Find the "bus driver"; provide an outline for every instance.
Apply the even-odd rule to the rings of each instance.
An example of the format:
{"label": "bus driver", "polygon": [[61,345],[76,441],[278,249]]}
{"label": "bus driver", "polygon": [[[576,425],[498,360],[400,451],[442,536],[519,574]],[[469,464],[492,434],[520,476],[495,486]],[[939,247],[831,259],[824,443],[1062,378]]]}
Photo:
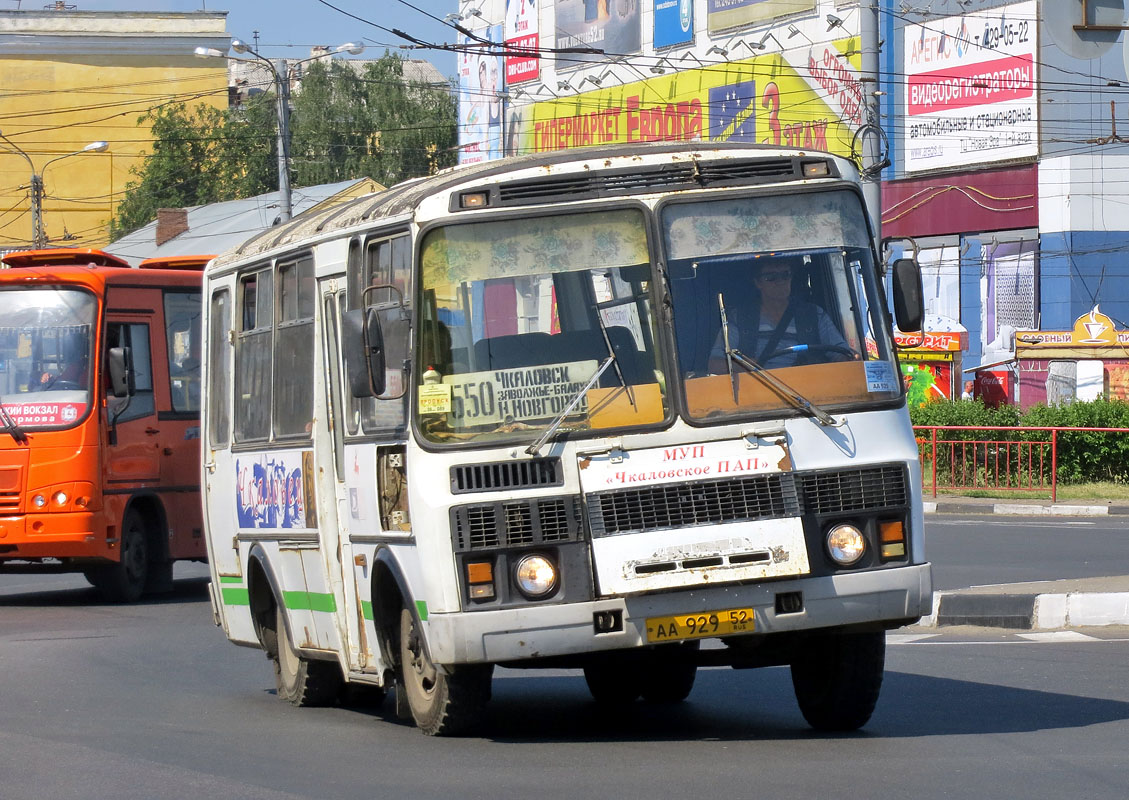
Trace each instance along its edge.
{"label": "bus driver", "polygon": [[[793,259],[773,259],[756,265],[753,281],[756,291],[754,302],[741,302],[745,298],[725,296],[730,346],[763,367],[770,369],[808,363],[848,360],[856,357],[827,313],[816,304],[793,296],[792,290],[795,273],[802,265]],[[711,374],[724,374],[728,372],[723,332],[719,332],[710,353],[709,367]]]}

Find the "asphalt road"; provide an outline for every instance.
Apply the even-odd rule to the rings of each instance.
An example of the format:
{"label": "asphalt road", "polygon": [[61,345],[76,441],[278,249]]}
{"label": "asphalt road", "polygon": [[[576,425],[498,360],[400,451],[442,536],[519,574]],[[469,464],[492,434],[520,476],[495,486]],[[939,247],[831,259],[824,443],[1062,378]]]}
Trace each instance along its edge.
{"label": "asphalt road", "polygon": [[[884,692],[871,723],[858,734],[830,736],[810,732],[796,707],[787,670],[702,670],[688,702],[674,706],[633,705],[626,713],[604,713],[592,702],[579,672],[498,671],[481,736],[455,740],[431,739],[395,719],[390,701],[376,708],[296,709],[275,698],[270,664],[260,652],[232,646],[213,625],[200,566],[179,570],[174,594],[134,606],[101,606],[79,577],[0,576],[0,796],[7,800],[70,798],[422,798],[721,797],[948,797],[1118,798],[1129,796],[1129,679],[1129,629],[1101,629],[1044,636],[973,629],[906,629],[890,636]],[[1073,525],[1050,529],[985,531],[985,536],[1045,539],[1042,548],[1080,539]],[[945,523],[935,535],[934,560],[966,543]],[[941,564],[937,569],[968,575],[973,564]],[[1007,569],[1015,555],[1000,541]]]}
{"label": "asphalt road", "polygon": [[933,563],[934,590],[958,589],[978,585],[1121,575],[1129,575],[1129,517],[1059,518],[995,515],[973,516],[937,514],[926,516],[926,556]]}

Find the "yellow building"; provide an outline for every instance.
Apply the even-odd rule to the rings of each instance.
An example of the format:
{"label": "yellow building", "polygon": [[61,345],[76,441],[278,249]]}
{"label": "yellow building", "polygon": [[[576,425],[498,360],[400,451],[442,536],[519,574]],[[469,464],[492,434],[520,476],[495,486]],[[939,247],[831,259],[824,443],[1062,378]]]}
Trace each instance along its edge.
{"label": "yellow building", "polygon": [[[43,242],[49,246],[99,247],[107,243],[109,225],[132,169],[153,146],[149,125],[137,122],[149,109],[176,102],[227,107],[227,75],[225,59],[200,60],[192,52],[198,46],[227,50],[231,39],[225,31],[226,12],[157,13],[76,11],[60,3],[46,10],[0,10],[0,251],[28,247],[34,244],[32,189],[37,177],[42,183],[41,215]],[[109,145],[104,151],[84,149],[101,140]]]}

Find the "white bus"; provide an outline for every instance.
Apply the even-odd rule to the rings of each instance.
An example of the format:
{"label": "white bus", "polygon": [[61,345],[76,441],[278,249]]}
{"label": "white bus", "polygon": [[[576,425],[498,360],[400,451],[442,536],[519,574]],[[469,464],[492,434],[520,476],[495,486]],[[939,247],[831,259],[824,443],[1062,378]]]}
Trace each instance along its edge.
{"label": "white bus", "polygon": [[885,287],[855,168],[837,156],[767,147],[681,144],[587,149],[480,164],[413,181],[274,229],[215,259],[206,270],[204,465],[206,530],[215,618],[234,643],[264,649],[275,663],[279,696],[300,705],[333,703],[348,687],[395,688],[396,711],[430,735],[464,733],[483,717],[494,666],[581,668],[596,703],[679,702],[690,693],[699,666],[789,666],[802,714],[818,730],[855,730],[871,716],[883,676],[885,631],[914,622],[931,607],[931,568],[924,555],[919,465],[892,338],[888,296],[903,331],[921,327],[921,277],[912,261],[896,262]]}

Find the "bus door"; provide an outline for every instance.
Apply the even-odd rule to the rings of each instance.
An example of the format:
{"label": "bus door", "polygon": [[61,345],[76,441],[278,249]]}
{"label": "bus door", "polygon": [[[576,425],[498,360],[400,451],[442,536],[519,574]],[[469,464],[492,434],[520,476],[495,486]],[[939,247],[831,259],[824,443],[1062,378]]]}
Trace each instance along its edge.
{"label": "bus door", "polygon": [[213,548],[209,555],[213,571],[218,578],[221,590],[232,596],[246,592],[235,536],[237,526],[234,493],[237,489],[235,463],[230,450],[232,437],[233,339],[233,316],[234,300],[233,281],[228,280],[229,285],[215,284],[205,302],[209,303],[208,323],[209,327],[207,362],[207,407],[202,410],[206,417],[206,439],[202,444],[204,455],[202,497],[208,528],[228,535],[212,535]]}
{"label": "bus door", "polygon": [[105,489],[107,495],[127,494],[139,488],[158,485],[161,475],[162,451],[154,394],[153,361],[156,315],[162,301],[160,289],[110,288],[107,293],[103,363],[110,348],[129,347],[134,379],[134,393],[124,398],[114,397],[108,388],[108,370],[106,374],[105,411],[110,443],[105,452]]}
{"label": "bus door", "polygon": [[200,396],[201,296],[199,290],[165,290],[163,294],[163,324],[157,333],[163,348],[154,351],[157,415],[160,425],[162,498],[169,518],[169,547],[172,558],[200,558],[205,556],[200,497]]}
{"label": "bus door", "polygon": [[[356,486],[350,487],[347,478],[349,469],[344,441],[346,416],[349,412],[345,402],[344,375],[340,341],[340,316],[345,307],[345,291],[342,279],[328,279],[320,282],[319,289],[324,327],[325,388],[327,409],[326,422],[333,453],[334,494],[341,535],[341,567],[345,596],[355,598],[355,602],[347,602],[344,617],[349,666],[364,672],[381,674],[385,667],[381,659],[372,624],[371,573],[375,548],[356,524],[358,495]],[[365,456],[372,461],[374,449],[370,444],[350,448],[349,459],[357,460]]]}

